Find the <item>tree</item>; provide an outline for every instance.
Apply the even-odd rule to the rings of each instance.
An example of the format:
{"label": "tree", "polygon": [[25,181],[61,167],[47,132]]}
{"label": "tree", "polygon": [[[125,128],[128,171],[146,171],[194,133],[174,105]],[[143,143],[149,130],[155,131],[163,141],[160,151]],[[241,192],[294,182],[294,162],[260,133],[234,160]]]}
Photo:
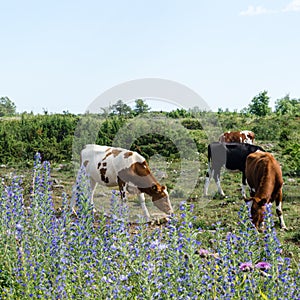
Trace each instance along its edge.
{"label": "tree", "polygon": [[265,116],[271,112],[271,108],[269,106],[269,101],[270,97],[267,95],[267,91],[262,91],[264,92],[259,93],[259,95],[254,97],[248,107],[249,114],[250,113],[259,116]]}
{"label": "tree", "polygon": [[141,99],[137,99],[136,101],[135,99],[135,106],[134,110],[136,114],[140,114],[149,112],[151,108],[148,104]]}
{"label": "tree", "polygon": [[132,109],[126,104],[121,100],[118,100],[116,104],[112,105],[111,107],[113,114],[118,114],[119,116],[123,116],[130,115],[132,113]]}
{"label": "tree", "polygon": [[275,112],[280,115],[290,114],[291,115],[299,114],[300,112],[300,99],[290,99],[290,97],[288,93],[286,96],[280,99],[276,100],[275,105]]}
{"label": "tree", "polygon": [[8,97],[1,97],[0,100],[0,117],[4,116],[8,116],[16,114],[16,107],[15,103],[11,101]]}

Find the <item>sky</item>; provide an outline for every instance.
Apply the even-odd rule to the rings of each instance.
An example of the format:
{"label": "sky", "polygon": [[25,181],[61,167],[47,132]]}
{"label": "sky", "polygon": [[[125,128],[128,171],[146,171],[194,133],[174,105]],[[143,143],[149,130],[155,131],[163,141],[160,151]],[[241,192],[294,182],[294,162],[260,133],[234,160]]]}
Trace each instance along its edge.
{"label": "sky", "polygon": [[[214,112],[219,108],[239,111],[248,106],[252,98],[267,89],[272,108],[276,100],[288,94],[293,98],[300,98],[300,0],[201,1],[154,0],[104,1],[100,0],[70,1],[66,0],[58,1],[0,1],[0,16],[1,20],[0,33],[0,97],[7,97],[15,103],[18,112],[31,111],[35,113],[68,111],[75,114],[85,112],[89,104],[106,91],[128,81],[146,78],[157,78],[174,81],[189,88],[202,97]],[[120,99],[108,99],[113,102]]]}

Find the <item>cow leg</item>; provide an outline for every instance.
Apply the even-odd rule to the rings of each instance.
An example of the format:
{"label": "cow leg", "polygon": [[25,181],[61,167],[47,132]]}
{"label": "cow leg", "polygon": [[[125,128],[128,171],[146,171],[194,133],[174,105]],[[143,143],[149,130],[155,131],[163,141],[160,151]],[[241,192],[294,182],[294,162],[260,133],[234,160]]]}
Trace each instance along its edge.
{"label": "cow leg", "polygon": [[243,171],[242,178],[242,196],[245,200],[246,198],[246,190],[247,186],[246,181],[246,176],[244,172]]}
{"label": "cow leg", "polygon": [[276,201],[276,212],[279,219],[280,225],[281,228],[283,229],[287,229],[287,228],[284,221],[283,217],[282,208],[282,190],[280,189],[281,190],[277,193],[275,201]]}
{"label": "cow leg", "polygon": [[221,170],[214,170],[213,175],[215,181],[218,189],[218,193],[223,197],[225,197],[225,194],[223,190],[222,189],[220,180],[220,176]]}
{"label": "cow leg", "polygon": [[222,189],[220,181],[220,177],[218,175],[218,180],[217,178],[216,182],[218,189],[218,191],[221,196],[225,197],[225,194],[223,190]]}
{"label": "cow leg", "polygon": [[125,202],[127,201],[126,190],[126,183],[123,181],[118,177],[117,180],[118,178],[118,183],[121,199],[121,200]]}
{"label": "cow leg", "polygon": [[94,179],[90,178],[91,194],[90,201],[93,205],[94,201],[93,203],[94,194],[97,184],[97,183]]}
{"label": "cow leg", "polygon": [[140,203],[142,209],[145,215],[147,223],[149,220],[150,222],[150,215],[145,203],[145,198],[144,193],[139,193],[138,195],[138,199]]}
{"label": "cow leg", "polygon": [[207,196],[208,194],[208,190],[210,182],[212,175],[211,169],[208,169],[206,175],[206,177],[204,187],[204,196]]}

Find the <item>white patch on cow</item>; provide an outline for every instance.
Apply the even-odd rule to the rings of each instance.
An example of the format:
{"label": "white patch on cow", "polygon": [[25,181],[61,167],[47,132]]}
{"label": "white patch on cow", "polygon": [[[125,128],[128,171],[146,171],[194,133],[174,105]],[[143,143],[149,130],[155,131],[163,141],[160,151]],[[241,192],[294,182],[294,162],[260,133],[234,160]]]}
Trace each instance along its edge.
{"label": "white patch on cow", "polygon": [[241,136],[239,139],[240,139],[240,143],[244,142],[243,141]]}
{"label": "white patch on cow", "polygon": [[146,217],[146,218],[147,223],[150,219],[150,215],[145,203],[145,197],[143,193],[139,193],[138,195],[138,199],[140,203],[142,209]]}
{"label": "white patch on cow", "polygon": [[287,228],[284,221],[283,216],[284,215],[279,216],[280,224],[280,225],[282,229],[286,229]]}
{"label": "white patch on cow", "polygon": [[210,181],[210,178],[208,177],[206,177],[204,187],[204,196],[207,196],[208,194],[208,189]]}
{"label": "white patch on cow", "polygon": [[247,135],[251,132],[248,130],[244,130],[239,132],[241,133],[239,134],[243,134]]}
{"label": "white patch on cow", "polygon": [[276,211],[277,209],[280,213],[281,211],[281,215],[279,217],[280,224],[281,228],[285,229],[287,228],[284,221],[282,213],[282,203],[281,202],[277,205],[279,206],[276,206]]}
{"label": "white patch on cow", "polygon": [[207,178],[206,176],[204,187],[204,196],[207,196],[208,194],[208,190],[210,183],[211,179],[214,175],[214,170],[211,171],[210,167],[209,165],[209,170],[208,168],[207,172],[209,176]]}
{"label": "white patch on cow", "polygon": [[224,198],[225,196],[224,190],[223,192],[220,182],[220,179],[218,179],[216,183],[217,185],[219,194],[223,196]]}
{"label": "white patch on cow", "polygon": [[277,207],[276,205],[276,209],[282,212],[282,205],[281,201]]}

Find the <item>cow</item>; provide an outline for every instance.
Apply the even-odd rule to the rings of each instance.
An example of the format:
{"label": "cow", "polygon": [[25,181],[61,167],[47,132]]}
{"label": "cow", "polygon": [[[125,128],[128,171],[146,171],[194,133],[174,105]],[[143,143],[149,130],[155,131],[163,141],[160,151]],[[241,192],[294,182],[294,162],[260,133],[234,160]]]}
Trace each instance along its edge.
{"label": "cow", "polygon": [[86,172],[89,177],[91,186],[91,202],[93,203],[94,192],[98,183],[104,186],[111,187],[118,186],[122,200],[127,200],[126,192],[137,195],[147,220],[150,220],[150,215],[146,206],[144,193],[145,193],[152,197],[153,204],[162,211],[168,214],[172,214],[173,210],[166,187],[159,184],[150,170],[145,158],[136,152],[120,148],[106,146],[102,146],[94,144],[88,144],[81,152],[80,158],[81,162],[81,166],[85,168]]}
{"label": "cow", "polygon": [[283,185],[282,172],[279,164],[271,153],[265,152],[256,152],[249,155],[246,160],[246,165],[245,169],[246,179],[250,189],[250,198],[245,200],[251,212],[252,222],[258,230],[263,223],[263,219],[266,208],[265,204],[271,203],[275,200],[276,206],[276,212],[278,216],[281,229],[287,229],[283,218],[282,209],[282,187]]}
{"label": "cow", "polygon": [[235,142],[240,143],[244,143],[253,144],[254,142],[255,136],[254,132],[246,130],[242,131],[230,131],[226,132],[221,135],[220,134],[219,140],[220,142],[231,143]]}
{"label": "cow", "polygon": [[206,174],[206,178],[204,188],[204,196],[207,196],[209,184],[212,177],[213,177],[217,185],[219,194],[224,197],[226,197],[221,187],[220,181],[220,177],[221,169],[224,165],[227,170],[234,171],[242,171],[242,195],[245,199],[246,195],[246,184],[245,169],[246,159],[248,155],[252,153],[257,151],[261,151],[266,152],[263,148],[259,146],[245,143],[227,143],[213,142],[208,145],[208,169]]}

